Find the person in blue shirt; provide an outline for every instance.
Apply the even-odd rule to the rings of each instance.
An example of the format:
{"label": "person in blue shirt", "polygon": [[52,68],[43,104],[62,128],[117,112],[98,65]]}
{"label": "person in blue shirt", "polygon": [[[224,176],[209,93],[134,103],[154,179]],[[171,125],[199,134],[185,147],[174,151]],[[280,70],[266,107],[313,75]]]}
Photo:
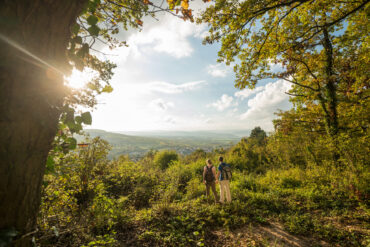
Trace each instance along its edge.
{"label": "person in blue shirt", "polygon": [[229,167],[230,166],[223,162],[223,157],[219,157],[219,161],[220,163],[218,167],[218,172],[216,176],[218,178],[220,186],[220,203],[224,203],[225,197],[225,193],[226,195],[226,199],[229,204],[231,202],[230,183],[228,178],[226,178],[224,173],[222,172],[224,167],[227,166]]}

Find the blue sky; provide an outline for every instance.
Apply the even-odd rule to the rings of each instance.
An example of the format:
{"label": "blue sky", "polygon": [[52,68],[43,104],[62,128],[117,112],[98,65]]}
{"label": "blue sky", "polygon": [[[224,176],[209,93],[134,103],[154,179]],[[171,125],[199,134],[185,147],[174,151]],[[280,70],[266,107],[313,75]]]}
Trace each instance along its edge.
{"label": "blue sky", "polygon": [[[260,126],[268,131],[273,129],[271,120],[275,118],[274,113],[279,109],[285,110],[290,108],[288,97],[284,92],[289,89],[290,84],[284,81],[268,81],[260,82],[254,90],[247,89],[239,90],[234,87],[234,76],[232,68],[216,62],[220,44],[203,46],[201,42],[207,30],[206,26],[201,26],[166,15],[158,21],[150,20],[144,23],[142,32],[131,32],[124,34],[129,47],[123,47],[112,50],[103,47],[101,51],[115,55],[104,58],[112,60],[118,65],[111,83],[114,89],[112,93],[98,96],[99,103],[92,113],[94,123],[89,127],[113,131],[183,130],[222,130],[251,129],[256,126]],[[80,84],[87,77],[88,71],[81,74],[75,72],[71,80],[72,85]]]}

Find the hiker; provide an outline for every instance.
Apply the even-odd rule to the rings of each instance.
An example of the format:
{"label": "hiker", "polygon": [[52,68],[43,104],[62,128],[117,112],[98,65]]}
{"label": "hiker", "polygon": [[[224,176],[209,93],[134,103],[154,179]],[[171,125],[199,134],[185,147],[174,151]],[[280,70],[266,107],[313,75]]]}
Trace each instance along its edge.
{"label": "hiker", "polygon": [[224,203],[225,195],[226,192],[226,199],[229,204],[231,201],[230,184],[231,174],[231,170],[229,165],[223,162],[223,157],[219,157],[219,161],[220,163],[218,167],[218,172],[216,176],[218,178],[220,186],[220,203]]}
{"label": "hiker", "polygon": [[206,193],[207,199],[209,202],[210,196],[210,188],[212,188],[213,196],[214,194],[214,200],[216,204],[217,202],[217,198],[215,182],[216,180],[216,170],[212,163],[210,159],[209,158],[206,162],[206,166],[204,166],[203,177],[203,181],[206,186]]}

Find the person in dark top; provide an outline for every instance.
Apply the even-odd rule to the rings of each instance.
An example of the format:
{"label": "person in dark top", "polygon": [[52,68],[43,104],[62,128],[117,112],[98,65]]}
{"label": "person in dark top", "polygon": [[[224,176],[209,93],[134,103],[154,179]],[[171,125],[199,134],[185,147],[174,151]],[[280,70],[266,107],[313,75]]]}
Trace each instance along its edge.
{"label": "person in dark top", "polygon": [[214,196],[214,200],[215,204],[217,201],[216,188],[215,184],[216,178],[216,170],[212,163],[210,159],[209,158],[206,162],[206,164],[208,165],[204,166],[203,177],[203,182],[206,186],[206,195],[209,202],[210,196],[210,188],[212,188],[212,191]]}

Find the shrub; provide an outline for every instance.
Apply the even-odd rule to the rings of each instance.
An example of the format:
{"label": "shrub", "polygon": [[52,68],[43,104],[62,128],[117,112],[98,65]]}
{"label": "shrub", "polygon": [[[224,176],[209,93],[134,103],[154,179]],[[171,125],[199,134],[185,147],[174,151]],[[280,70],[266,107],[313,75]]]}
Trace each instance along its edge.
{"label": "shrub", "polygon": [[284,177],[286,178],[282,178],[281,185],[284,188],[293,188],[300,187],[301,183],[301,181],[294,178],[288,177]]}
{"label": "shrub", "polygon": [[165,151],[161,151],[155,154],[154,161],[155,164],[163,170],[167,169],[171,163],[178,160],[178,153],[177,155],[176,151],[164,150]]}

